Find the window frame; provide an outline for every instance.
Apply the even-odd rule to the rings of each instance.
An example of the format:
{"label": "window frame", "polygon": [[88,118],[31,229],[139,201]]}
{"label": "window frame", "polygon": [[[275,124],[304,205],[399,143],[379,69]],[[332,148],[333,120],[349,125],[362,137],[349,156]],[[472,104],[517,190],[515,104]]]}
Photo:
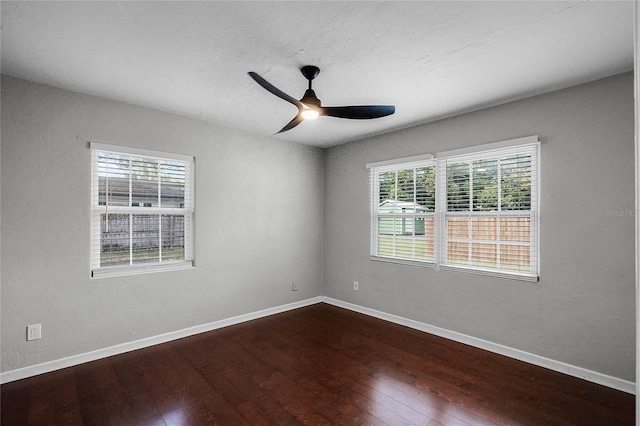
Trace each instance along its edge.
{"label": "window frame", "polygon": [[[90,216],[90,278],[99,278],[132,275],[194,268],[195,252],[194,230],[195,226],[195,158],[190,156],[94,142],[89,142],[91,159],[90,164],[91,171]],[[100,178],[98,157],[101,153],[127,157],[129,161],[142,160],[146,162],[156,162],[180,163],[184,168],[184,199],[180,206],[166,207],[161,205],[162,195],[161,189],[162,175],[159,171],[157,175],[158,187],[157,198],[158,206],[151,206],[147,203],[133,202],[133,179],[129,177],[128,206],[108,205],[108,199],[100,203]],[[129,215],[129,237],[131,242],[134,215],[140,218],[144,216],[158,216],[158,261],[135,263],[130,255],[129,264],[101,266],[101,253],[102,245],[101,218],[103,214],[112,215]],[[183,217],[184,235],[184,255],[182,259],[172,259],[162,260],[162,221],[164,216],[174,216]],[[130,244],[130,254],[133,250],[133,244]]]}
{"label": "window frame", "polygon": [[[371,221],[370,244],[370,260],[377,261],[433,268],[437,271],[448,270],[538,282],[539,278],[539,263],[540,255],[539,226],[540,146],[538,135],[437,153],[434,157],[432,154],[366,164],[366,168],[370,170],[370,217]],[[379,254],[379,233],[378,224],[381,216],[378,209],[380,204],[379,191],[379,174],[395,170],[405,170],[412,167],[421,167],[435,165],[435,207],[433,236],[434,240],[433,261],[404,258]],[[447,164],[451,164],[476,161],[489,158],[504,158],[517,153],[531,155],[531,167],[530,209],[524,210],[502,210],[501,195],[498,188],[497,211],[474,211],[473,194],[469,193],[469,211],[448,211],[447,188]],[[448,218],[467,217],[469,221],[468,246],[469,254],[468,263],[472,263],[472,240],[477,244],[491,244],[496,246],[496,264],[500,265],[500,250],[529,245],[529,250],[525,252],[529,257],[530,266],[528,271],[516,271],[468,264],[464,265],[447,261],[447,246],[455,238],[449,238],[447,234]],[[470,232],[473,218],[494,218],[497,228],[496,233],[500,232],[500,223],[503,218],[528,218],[529,228],[528,242],[502,239],[498,233],[493,242],[485,242],[481,239],[474,239]]]}

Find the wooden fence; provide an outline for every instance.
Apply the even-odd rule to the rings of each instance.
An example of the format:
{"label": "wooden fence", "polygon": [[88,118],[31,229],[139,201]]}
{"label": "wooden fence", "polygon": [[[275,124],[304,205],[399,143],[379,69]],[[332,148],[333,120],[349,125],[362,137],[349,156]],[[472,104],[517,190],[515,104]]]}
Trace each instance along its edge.
{"label": "wooden fence", "polygon": [[[112,251],[121,251],[129,248],[131,242],[134,249],[139,247],[150,248],[158,248],[162,240],[162,248],[184,247],[184,216],[178,215],[161,215],[162,235],[160,235],[160,222],[157,215],[149,215],[109,214],[109,220],[108,229],[103,216],[101,227],[102,234],[101,243],[101,251],[105,252]],[[130,217],[133,217],[132,230],[132,237],[130,241]]]}
{"label": "wooden fence", "polygon": [[[447,262],[455,264],[492,267],[498,267],[517,270],[528,270],[531,261],[530,254],[531,227],[529,217],[448,217],[447,222]],[[379,255],[395,256],[421,260],[430,260],[434,258],[434,218],[380,218],[379,229]]]}

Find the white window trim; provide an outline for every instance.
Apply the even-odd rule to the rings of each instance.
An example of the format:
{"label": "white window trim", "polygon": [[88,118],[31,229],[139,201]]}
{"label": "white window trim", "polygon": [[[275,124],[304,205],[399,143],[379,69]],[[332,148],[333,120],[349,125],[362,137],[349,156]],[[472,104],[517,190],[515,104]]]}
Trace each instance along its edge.
{"label": "white window trim", "polygon": [[[90,278],[102,278],[124,276],[195,268],[195,238],[194,234],[195,224],[195,157],[174,153],[168,153],[96,142],[88,142],[91,153],[91,186],[90,190],[91,210],[91,219],[90,258]],[[189,177],[185,183],[185,192],[189,201],[187,208],[136,207],[135,212],[141,214],[149,213],[156,214],[173,214],[190,215],[190,229],[185,231],[185,256],[188,260],[171,260],[147,264],[125,265],[100,267],[99,262],[100,254],[92,251],[99,250],[100,234],[100,214],[105,213],[131,212],[131,207],[111,206],[98,206],[98,174],[93,172],[94,155],[98,152],[107,152],[119,154],[125,154],[147,158],[163,160],[171,160],[189,163]],[[97,240],[98,246],[94,245]]]}
{"label": "white window trim", "polygon": [[[437,271],[451,271],[534,282],[539,282],[540,259],[539,222],[540,154],[539,150],[540,142],[538,135],[524,137],[465,148],[445,151],[437,153],[435,157],[431,154],[377,162],[365,164],[365,168],[370,169],[371,235],[370,260],[374,261],[412,266],[433,268]],[[453,265],[445,263],[446,255],[446,239],[441,235],[446,229],[446,191],[438,190],[439,182],[446,182],[446,160],[456,160],[463,161],[467,158],[477,158],[478,154],[495,154],[500,155],[501,150],[509,152],[519,147],[534,146],[535,156],[536,190],[532,191],[531,198],[532,207],[530,211],[523,212],[517,211],[487,213],[493,216],[515,216],[536,217],[532,222],[530,242],[532,249],[531,255],[533,264],[531,273],[495,270],[463,265]],[[377,172],[382,172],[397,169],[399,165],[408,168],[436,164],[436,210],[434,216],[435,223],[434,230],[434,261],[425,261],[396,258],[376,255],[378,240],[377,217],[378,187],[375,181]],[[462,216],[468,212],[461,212]]]}
{"label": "white window trim", "polygon": [[491,151],[503,149],[511,149],[525,145],[533,145],[539,143],[539,137],[536,135],[529,136],[485,144],[469,147],[439,152],[434,156],[437,158],[442,158],[459,157],[470,154],[474,155],[484,151]]}

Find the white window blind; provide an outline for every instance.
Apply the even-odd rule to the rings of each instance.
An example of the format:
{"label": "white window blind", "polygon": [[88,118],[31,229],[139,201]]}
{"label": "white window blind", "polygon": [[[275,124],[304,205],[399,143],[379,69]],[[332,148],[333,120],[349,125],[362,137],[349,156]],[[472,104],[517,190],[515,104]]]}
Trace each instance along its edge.
{"label": "white window blind", "polygon": [[92,143],[91,226],[91,276],[95,277],[132,274],[193,267],[194,251],[193,231],[194,225],[194,158],[176,154],[168,154],[109,145]]}
{"label": "white window blind", "polygon": [[408,261],[434,262],[435,173],[436,169],[433,160],[420,161],[383,167],[375,167],[372,174],[374,193],[372,198],[373,220],[372,226],[375,230],[372,240],[372,255]]}
{"label": "white window blind", "polygon": [[439,161],[438,193],[441,197],[440,202],[439,267],[467,268],[480,271],[505,273],[538,280],[538,231],[537,144],[533,144],[444,158]]}
{"label": "white window blind", "polygon": [[371,259],[406,263],[492,275],[513,277],[526,280],[537,280],[539,272],[538,209],[538,137],[528,137],[510,144],[506,142],[484,146],[492,149],[460,150],[438,154],[436,159],[418,163],[396,164],[371,168],[372,208]]}

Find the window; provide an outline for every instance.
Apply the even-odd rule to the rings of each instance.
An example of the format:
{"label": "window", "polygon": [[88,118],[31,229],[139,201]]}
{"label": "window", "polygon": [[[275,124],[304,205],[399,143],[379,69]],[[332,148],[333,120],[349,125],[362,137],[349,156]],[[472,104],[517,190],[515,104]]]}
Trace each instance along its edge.
{"label": "window", "polygon": [[367,165],[372,170],[372,223],[371,254],[373,259],[482,273],[501,276],[506,275],[528,280],[538,280],[538,210],[537,193],[538,171],[537,153],[539,144],[535,136],[483,146],[472,150],[460,150],[438,153],[435,158],[424,156],[418,159],[404,159]]}
{"label": "window", "polygon": [[380,256],[391,258],[434,262],[434,228],[435,206],[435,164],[431,161],[419,161],[400,165],[377,168],[375,175],[375,226],[377,230],[374,241],[374,254]]}
{"label": "window", "polygon": [[124,275],[192,267],[194,258],[193,239],[194,205],[194,157],[92,143],[91,228],[91,277]]}

